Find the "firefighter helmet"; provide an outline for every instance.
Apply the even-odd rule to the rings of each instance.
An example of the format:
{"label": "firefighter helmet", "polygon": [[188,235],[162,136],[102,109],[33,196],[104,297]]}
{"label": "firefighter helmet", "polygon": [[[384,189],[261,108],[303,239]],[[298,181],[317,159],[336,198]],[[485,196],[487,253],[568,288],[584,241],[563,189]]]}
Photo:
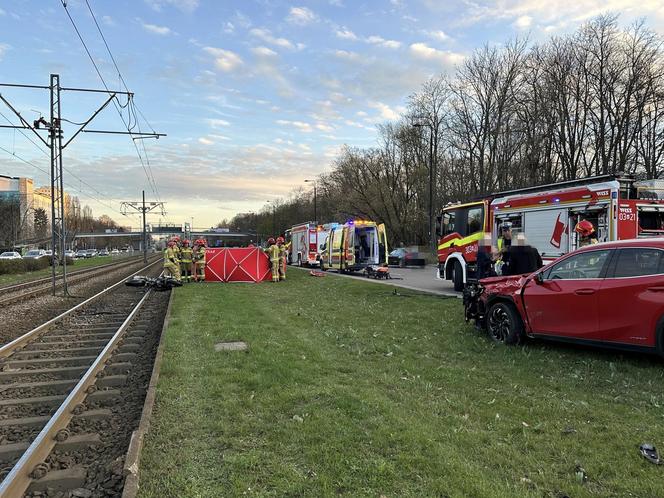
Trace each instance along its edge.
{"label": "firefighter helmet", "polygon": [[175,240],[171,239],[172,240],[169,240],[167,245],[170,247],[174,246],[176,244]]}
{"label": "firefighter helmet", "polygon": [[190,241],[189,239],[185,239],[183,242],[184,247],[185,246],[189,246],[191,242]]}
{"label": "firefighter helmet", "polygon": [[277,236],[276,242],[277,244],[281,244],[285,243],[285,239],[283,237],[279,236],[278,238]]}
{"label": "firefighter helmet", "polygon": [[271,245],[275,244],[275,239],[273,237],[269,237],[271,238],[268,238],[267,242],[270,246]]}
{"label": "firefighter helmet", "polygon": [[591,222],[587,220],[583,220],[578,222],[574,230],[582,236],[587,237],[591,235],[595,232],[595,228]]}

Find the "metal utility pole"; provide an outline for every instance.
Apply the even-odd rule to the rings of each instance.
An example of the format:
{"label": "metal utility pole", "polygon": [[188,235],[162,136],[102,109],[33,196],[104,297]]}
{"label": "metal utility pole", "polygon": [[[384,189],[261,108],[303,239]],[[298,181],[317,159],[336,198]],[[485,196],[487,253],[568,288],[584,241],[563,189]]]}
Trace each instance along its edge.
{"label": "metal utility pole", "polygon": [[430,130],[429,149],[429,181],[428,204],[428,235],[430,248],[436,253],[437,246],[434,210],[434,192],[435,174],[436,166],[433,147],[434,131],[433,126],[428,122],[417,122],[412,124],[412,126],[418,128],[426,127]]}
{"label": "metal utility pole", "polygon": [[[68,297],[66,259],[64,255],[66,244],[66,233],[62,152],[81,132],[92,133],[109,133],[131,135],[132,139],[157,138],[166,134],[154,133],[138,133],[130,131],[107,131],[86,129],[88,124],[119,95],[125,95],[129,101],[133,98],[133,93],[127,92],[96,89],[74,88],[60,87],[59,74],[50,74],[50,85],[36,85],[0,83],[0,87],[48,90],[50,94],[50,110],[49,121],[41,117],[30,124],[12,104],[0,93],[0,99],[18,118],[21,125],[0,125],[0,128],[27,129],[33,132],[37,137],[50,151],[51,206],[52,248],[52,295],[56,295],[57,264],[59,258],[62,264],[63,295]],[[108,98],[87,120],[83,122],[67,141],[63,144],[63,134],[61,112],[61,95],[63,91],[107,94]],[[40,131],[48,131],[48,142],[40,135]]]}
{"label": "metal utility pole", "polygon": [[318,221],[317,210],[317,184],[316,180],[305,179],[304,181],[308,183],[313,183],[314,201],[314,221],[317,225]]}
{"label": "metal utility pole", "polygon": [[161,210],[161,217],[166,215],[163,202],[151,202],[146,204],[145,197],[145,192],[143,189],[142,194],[142,201],[125,201],[121,203],[121,214],[127,214],[129,210],[142,213],[142,237],[143,257],[144,263],[147,263],[147,248],[148,244],[146,222],[146,214],[158,208]]}

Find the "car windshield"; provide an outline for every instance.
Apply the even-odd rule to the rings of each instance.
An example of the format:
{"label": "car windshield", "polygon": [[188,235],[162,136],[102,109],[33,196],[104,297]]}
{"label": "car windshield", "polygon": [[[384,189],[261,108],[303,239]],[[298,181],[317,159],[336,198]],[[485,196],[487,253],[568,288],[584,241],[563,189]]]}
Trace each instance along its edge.
{"label": "car windshield", "polygon": [[403,249],[395,249],[388,255],[393,256],[401,256],[405,254],[405,250]]}
{"label": "car windshield", "polygon": [[39,255],[40,253],[40,251],[36,250],[31,250],[26,254],[29,256],[35,255]]}
{"label": "car windshield", "polygon": [[16,254],[13,252],[3,252],[0,256],[13,256]]}

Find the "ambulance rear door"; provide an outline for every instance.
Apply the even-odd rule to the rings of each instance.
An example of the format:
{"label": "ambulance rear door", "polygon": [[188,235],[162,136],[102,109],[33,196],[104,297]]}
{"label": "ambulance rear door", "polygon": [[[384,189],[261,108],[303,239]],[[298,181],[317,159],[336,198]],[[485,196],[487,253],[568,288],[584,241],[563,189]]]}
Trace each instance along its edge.
{"label": "ambulance rear door", "polygon": [[356,258],[355,257],[355,225],[352,223],[350,223],[345,226],[343,231],[344,235],[343,248],[343,264],[342,268],[345,269],[349,268],[355,265]]}
{"label": "ambulance rear door", "polygon": [[382,223],[377,225],[378,237],[378,246],[379,264],[383,264],[388,265],[388,260],[387,256],[388,254],[388,248],[385,224]]}
{"label": "ambulance rear door", "polygon": [[327,249],[330,255],[329,264],[331,268],[341,269],[342,261],[342,244],[344,237],[344,233],[345,227],[341,225],[333,228],[330,232],[328,239]]}

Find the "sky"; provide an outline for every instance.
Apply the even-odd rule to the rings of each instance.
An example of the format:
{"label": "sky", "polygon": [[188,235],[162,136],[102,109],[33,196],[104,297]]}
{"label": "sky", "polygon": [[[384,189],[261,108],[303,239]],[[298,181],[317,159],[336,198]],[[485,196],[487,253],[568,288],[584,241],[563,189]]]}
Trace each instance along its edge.
{"label": "sky", "polygon": [[[533,43],[571,31],[598,14],[617,12],[623,25],[644,17],[649,27],[664,35],[664,3],[660,0],[460,0],[291,0],[87,0],[140,113],[130,113],[125,96],[118,96],[119,109],[109,105],[87,126],[91,130],[126,130],[123,120],[134,130],[165,132],[166,137],[133,141],[126,135],[80,133],[63,152],[66,189],[92,207],[96,216],[107,214],[123,225],[140,226],[138,217],[121,215],[120,202],[139,200],[143,189],[148,200],[165,202],[166,215],[150,215],[149,223],[193,223],[196,228],[209,227],[240,212],[260,211],[270,201],[286,197],[295,189],[311,188],[305,181],[329,170],[342,145],[369,147],[376,144],[376,125],[399,117],[409,97],[428,77],[452,73],[473,50],[485,44],[501,44],[514,37],[528,37]],[[60,0],[0,0],[0,83],[48,85],[50,73],[59,73],[61,87],[100,89],[105,87],[68,17],[72,18],[109,89],[123,90],[123,84],[84,0],[67,0],[67,11]],[[0,128],[0,175],[34,177],[36,185],[48,184],[49,158],[44,146],[27,130],[32,142],[19,132]],[[30,122],[49,112],[48,90],[0,88],[0,93]],[[76,124],[85,121],[106,101],[104,93],[62,92],[62,117]],[[0,102],[0,124],[17,123],[13,113]],[[68,122],[63,125],[65,142],[78,126]]]}

